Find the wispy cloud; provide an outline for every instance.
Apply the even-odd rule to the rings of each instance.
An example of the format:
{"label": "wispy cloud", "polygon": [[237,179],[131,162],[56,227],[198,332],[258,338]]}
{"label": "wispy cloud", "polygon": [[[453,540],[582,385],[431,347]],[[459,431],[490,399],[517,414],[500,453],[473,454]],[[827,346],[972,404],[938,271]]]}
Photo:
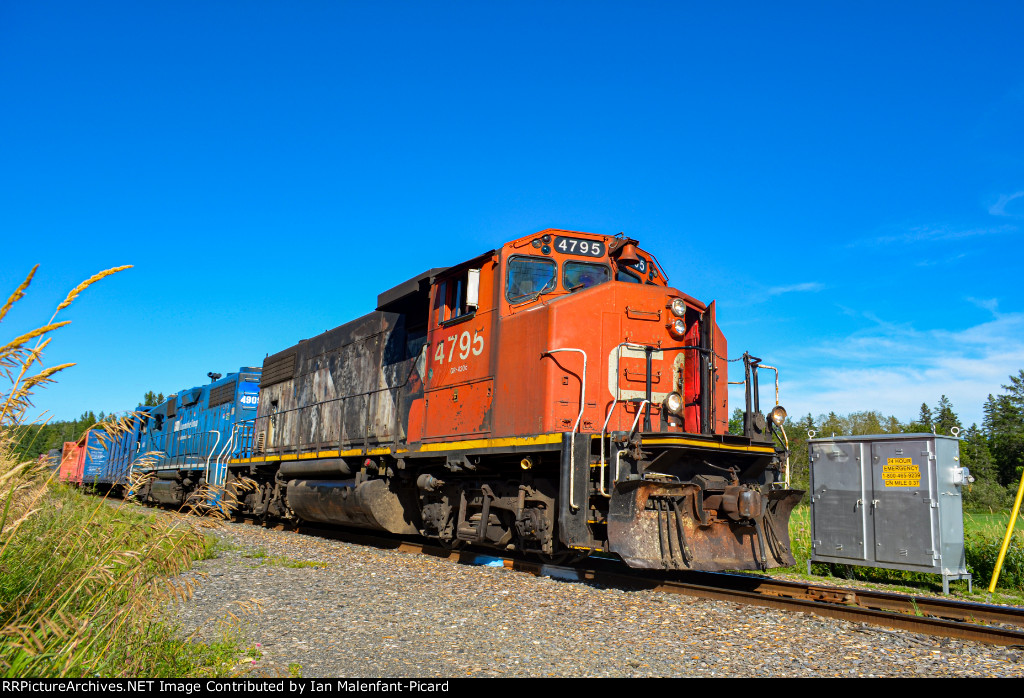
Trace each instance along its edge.
{"label": "wispy cloud", "polygon": [[943,395],[948,395],[965,425],[981,421],[983,405],[989,393],[998,394],[1008,377],[1024,367],[1024,313],[998,313],[998,299],[967,299],[994,314],[992,319],[958,330],[919,330],[907,323],[892,323],[865,313],[863,318],[872,320],[872,326],[842,338],[813,345],[795,346],[778,360],[778,365],[799,367],[798,371],[788,370],[785,376],[783,402],[792,413],[818,415],[832,411],[843,413],[873,409],[892,414],[905,421],[915,417],[922,402],[933,404]]}
{"label": "wispy cloud", "polygon": [[816,282],[807,282],[803,283],[769,288],[766,293],[769,296],[775,296],[793,292],[816,292],[824,289],[825,287],[822,283]]}
{"label": "wispy cloud", "polygon": [[883,245],[925,243],[958,240],[968,238],[1009,233],[1017,230],[1017,226],[1008,224],[992,227],[961,228],[944,226],[920,226],[911,228],[903,232],[891,235],[887,235],[851,242],[848,247],[854,247],[866,245]]}
{"label": "wispy cloud", "polygon": [[998,299],[994,298],[990,299],[979,299],[971,297],[967,297],[964,299],[980,308],[990,311],[994,315],[998,315]]}
{"label": "wispy cloud", "polygon": [[[1019,191],[1012,194],[1000,196],[999,200],[989,208],[989,213],[994,216],[1019,218],[1024,216],[1024,208],[1018,204],[1007,211],[1007,206],[1012,202],[1016,200],[1024,199],[1024,191]],[[1024,200],[1019,203],[1024,205]]]}
{"label": "wispy cloud", "polygon": [[936,259],[922,259],[916,262],[914,266],[921,267],[926,267],[937,266],[955,263],[971,255],[965,252],[966,253],[960,253]]}

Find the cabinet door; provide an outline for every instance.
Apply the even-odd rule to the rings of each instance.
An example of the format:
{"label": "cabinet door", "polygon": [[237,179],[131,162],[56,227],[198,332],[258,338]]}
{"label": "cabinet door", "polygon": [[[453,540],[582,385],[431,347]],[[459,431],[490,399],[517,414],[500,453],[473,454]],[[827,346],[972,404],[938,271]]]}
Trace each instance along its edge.
{"label": "cabinet door", "polygon": [[896,443],[881,442],[872,444],[872,455],[873,517],[875,541],[875,559],[881,562],[928,566],[934,566],[933,510],[934,490],[929,459],[931,454],[928,441],[903,441]]}
{"label": "cabinet door", "polygon": [[811,472],[812,482],[814,554],[821,556],[845,558],[853,560],[865,560],[866,508],[861,454],[863,449],[860,443],[831,442],[812,444],[810,453],[812,460]]}

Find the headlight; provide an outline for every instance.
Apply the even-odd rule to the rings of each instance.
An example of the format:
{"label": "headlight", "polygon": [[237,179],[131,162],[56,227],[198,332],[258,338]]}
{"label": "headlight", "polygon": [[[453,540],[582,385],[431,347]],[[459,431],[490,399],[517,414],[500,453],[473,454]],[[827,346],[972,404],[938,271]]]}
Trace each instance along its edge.
{"label": "headlight", "polygon": [[781,405],[777,405],[770,413],[769,417],[774,424],[781,427],[787,416],[787,412]]}
{"label": "headlight", "polygon": [[683,409],[683,400],[681,395],[676,392],[672,392],[665,398],[664,405],[666,410],[671,413],[677,415],[681,414]]}
{"label": "headlight", "polygon": [[669,328],[670,333],[678,339],[682,339],[685,334],[686,328],[684,321],[681,319],[676,319],[670,323]]}
{"label": "headlight", "polygon": [[679,318],[685,317],[684,316],[686,308],[685,303],[682,299],[676,297],[671,303],[671,310],[672,314]]}

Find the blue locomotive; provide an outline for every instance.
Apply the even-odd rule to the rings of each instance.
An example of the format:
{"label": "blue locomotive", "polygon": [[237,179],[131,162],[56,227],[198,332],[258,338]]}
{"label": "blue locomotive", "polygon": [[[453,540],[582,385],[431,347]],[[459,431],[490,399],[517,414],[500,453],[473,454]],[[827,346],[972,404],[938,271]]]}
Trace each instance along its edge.
{"label": "blue locomotive", "polygon": [[140,407],[120,420],[119,427],[110,435],[107,450],[108,456],[94,478],[85,478],[85,483],[95,482],[104,489],[119,488],[125,491],[130,487],[133,475],[148,474],[153,476],[137,494],[161,503],[181,505],[189,490],[208,485],[207,503],[215,504],[226,480],[228,459],[238,457],[241,442],[239,431],[241,423],[255,418],[261,369],[242,366],[238,371],[224,376],[210,372],[211,383],[179,391],[157,406]]}

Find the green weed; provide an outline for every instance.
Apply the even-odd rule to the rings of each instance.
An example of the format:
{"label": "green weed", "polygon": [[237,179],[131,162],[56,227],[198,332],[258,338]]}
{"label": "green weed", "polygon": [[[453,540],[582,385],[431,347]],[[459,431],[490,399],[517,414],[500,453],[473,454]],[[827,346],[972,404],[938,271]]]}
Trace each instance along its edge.
{"label": "green weed", "polygon": [[[52,481],[53,473],[46,465],[17,459],[33,389],[53,382],[53,375],[73,364],[41,368],[50,333],[68,323],[55,321],[57,315],[91,284],[126,267],[98,273],[70,292],[48,323],[0,345],[0,373],[10,384],[0,395],[0,675],[7,677],[137,677],[228,676],[236,672],[237,642],[228,636],[211,643],[189,642],[180,638],[175,628],[159,621],[165,609],[192,592],[189,581],[173,581],[196,560],[213,554],[215,544],[200,529],[176,517],[137,514],[128,506],[115,506]],[[35,274],[35,268],[0,308],[0,321],[24,295]],[[117,430],[117,423],[102,426]]]}
{"label": "green weed", "polygon": [[[968,571],[973,574],[974,596],[981,596],[988,586],[1009,517],[1009,511],[988,514],[968,513],[964,515],[965,537],[965,555]],[[811,568],[814,575],[835,577],[848,580],[855,580],[896,587],[911,592],[919,592],[923,589],[941,591],[941,578],[937,575],[906,571],[848,565],[814,563]],[[1006,603],[1020,603],[1024,597],[1024,534],[1018,529],[1010,543],[998,584]],[[810,506],[803,504],[793,510],[790,522],[791,549],[797,561],[795,565],[778,571],[795,574],[806,575],[807,561],[811,556]],[[966,595],[966,582],[953,581],[953,588]]]}
{"label": "green weed", "polygon": [[243,553],[242,557],[249,559],[260,560],[259,564],[292,568],[324,568],[329,566],[329,563],[317,561],[296,560],[285,556],[270,556],[264,549],[254,551],[250,551]]}

